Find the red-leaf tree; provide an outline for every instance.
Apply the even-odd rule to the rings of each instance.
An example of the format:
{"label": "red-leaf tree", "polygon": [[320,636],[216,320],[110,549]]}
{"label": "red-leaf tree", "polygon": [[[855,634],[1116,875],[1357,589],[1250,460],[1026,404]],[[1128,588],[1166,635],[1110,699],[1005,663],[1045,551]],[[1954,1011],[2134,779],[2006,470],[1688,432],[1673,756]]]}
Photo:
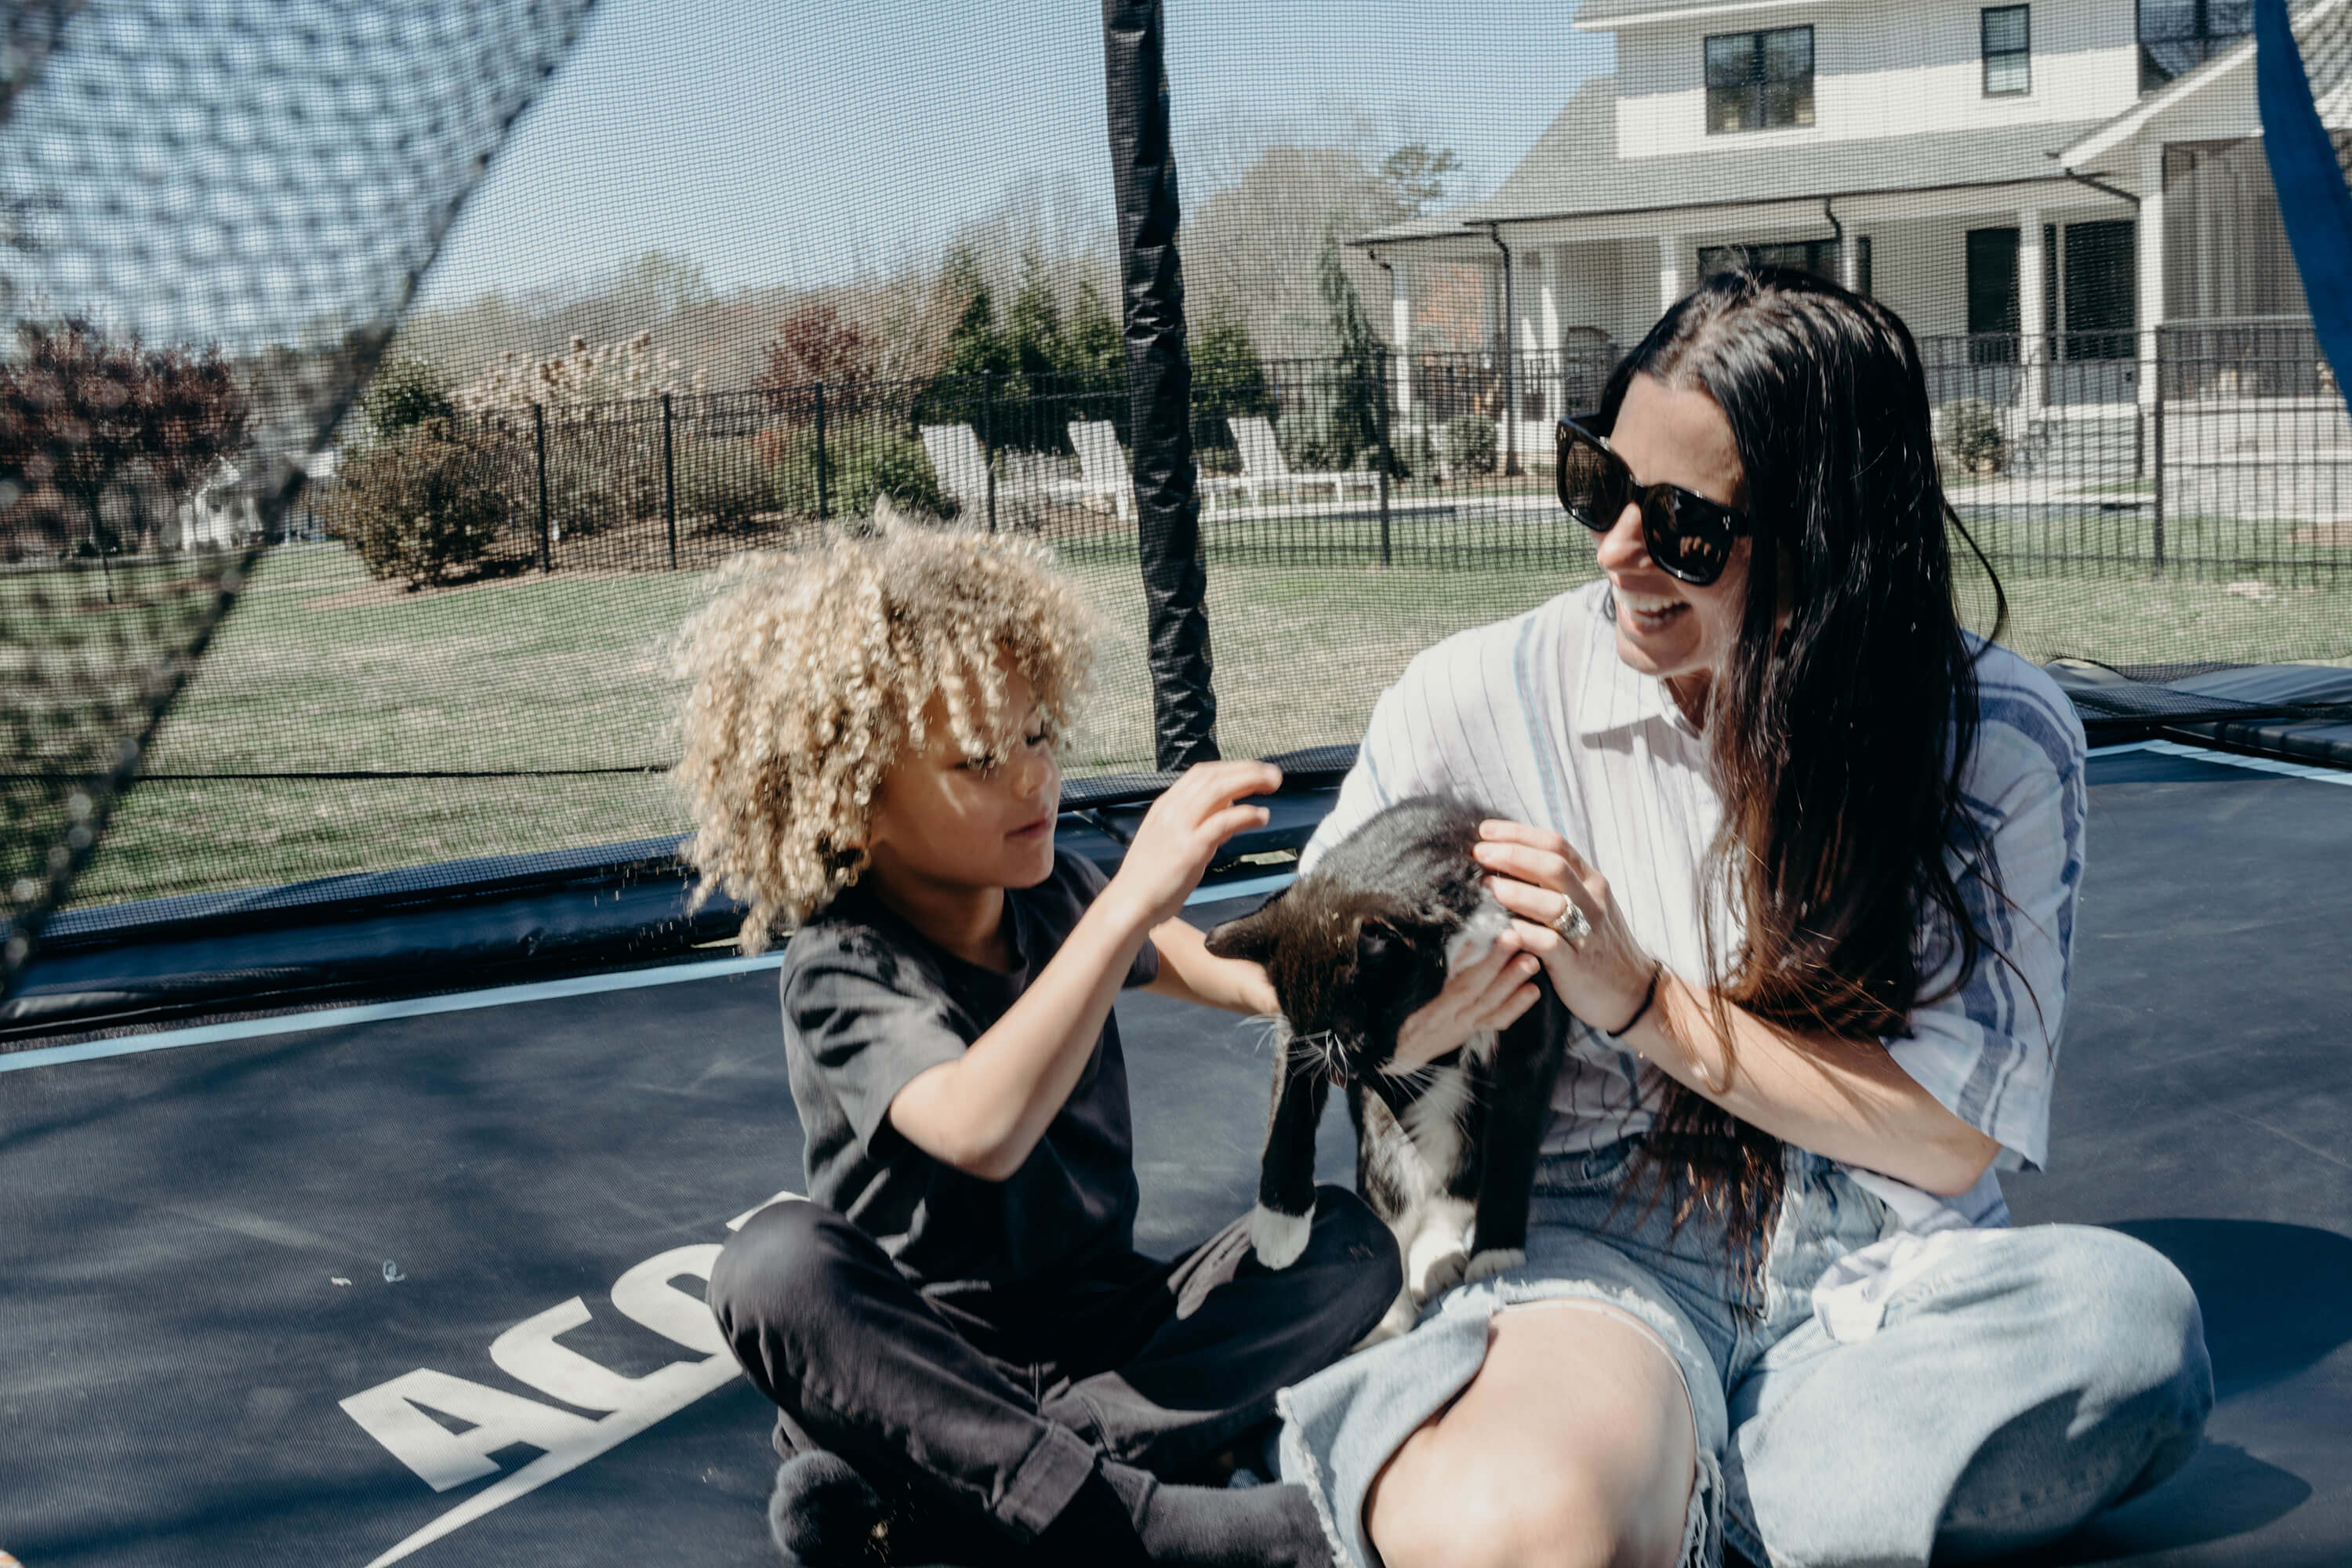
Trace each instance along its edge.
{"label": "red-leaf tree", "polygon": [[[72,532],[100,554],[121,549],[126,530],[142,533],[247,442],[251,408],[248,395],[217,345],[198,352],[179,344],[150,349],[135,335],[117,339],[87,320],[68,319],[53,327],[37,323],[21,327],[16,353],[0,360],[0,479],[15,481],[24,503],[6,509],[13,531],[26,524],[52,548],[70,548]],[[44,494],[64,500],[72,510],[38,503]]]}
{"label": "red-leaf tree", "polygon": [[810,417],[814,385],[824,384],[828,416],[852,416],[862,401],[869,401],[879,346],[854,322],[844,318],[836,305],[828,302],[805,304],[787,318],[767,349],[767,366],[757,385],[769,395],[778,408],[797,420]]}

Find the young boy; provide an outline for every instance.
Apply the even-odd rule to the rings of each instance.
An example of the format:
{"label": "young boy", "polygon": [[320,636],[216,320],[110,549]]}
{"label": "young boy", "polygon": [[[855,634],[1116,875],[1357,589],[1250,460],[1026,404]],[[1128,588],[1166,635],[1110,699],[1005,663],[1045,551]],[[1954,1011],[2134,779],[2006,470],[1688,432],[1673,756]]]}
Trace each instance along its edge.
{"label": "young boy", "polygon": [[1255,1260],[1244,1221],[1172,1262],[1139,1254],[1127,1078],[1111,1003],[1126,984],[1246,1014],[1276,1007],[1262,970],[1207,955],[1199,933],[1176,917],[1220,845],[1267,815],[1239,801],[1279,784],[1266,763],[1220,763],[1192,769],[1151,807],[1113,879],[1054,846],[1060,780],[1053,753],[1089,649],[1083,611],[1032,550],[970,535],[900,528],[760,567],[689,629],[686,773],[698,830],[692,852],[704,880],[750,902],[745,948],[793,928],[781,979],[785,1047],[812,1202],[772,1205],[745,1225],[712,1271],[710,1305],[749,1377],[779,1405],[780,1470],[770,1518],[781,1551],[797,1562],[1326,1563],[1328,1551],[1302,1488],[1177,1486],[1269,1419],[1276,1391],[1329,1363],[1372,1328],[1397,1293],[1401,1272],[1389,1232],[1352,1194],[1324,1190],[1302,1255],[1279,1273]]}

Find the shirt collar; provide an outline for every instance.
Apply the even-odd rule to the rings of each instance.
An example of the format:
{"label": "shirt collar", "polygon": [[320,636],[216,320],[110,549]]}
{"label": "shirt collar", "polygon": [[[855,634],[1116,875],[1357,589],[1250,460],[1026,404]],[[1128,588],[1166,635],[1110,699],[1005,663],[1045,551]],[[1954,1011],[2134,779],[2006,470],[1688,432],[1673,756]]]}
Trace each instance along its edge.
{"label": "shirt collar", "polygon": [[1575,717],[1579,733],[1591,739],[1654,721],[1664,722],[1688,736],[1698,734],[1660,679],[1634,670],[1623,663],[1617,651],[1612,601],[1605,588],[1596,600],[1586,653],[1585,699]]}

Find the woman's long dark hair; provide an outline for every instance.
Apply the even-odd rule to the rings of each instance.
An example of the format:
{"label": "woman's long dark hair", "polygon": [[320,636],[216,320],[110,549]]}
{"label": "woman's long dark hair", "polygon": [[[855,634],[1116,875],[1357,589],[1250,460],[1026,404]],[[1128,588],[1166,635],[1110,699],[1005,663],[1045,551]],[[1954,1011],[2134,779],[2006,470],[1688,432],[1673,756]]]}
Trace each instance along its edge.
{"label": "woman's long dark hair", "polygon": [[[1670,309],[1612,375],[1600,415],[1612,426],[1635,374],[1707,393],[1726,415],[1738,454],[1754,534],[1738,643],[1710,685],[1705,729],[1725,813],[1707,866],[1741,916],[1735,953],[1710,913],[1705,932],[1729,1073],[1726,1003],[1791,1029],[1868,1044],[1904,1034],[1913,1006],[1957,992],[1986,951],[1946,858],[1952,847],[1992,868],[1960,790],[1979,716],[1972,658],[1958,621],[1947,526],[1958,527],[1939,484],[1923,367],[1913,337],[1893,310],[1804,272],[1762,266],[1716,275]],[[1637,1167],[1673,1184],[1676,1225],[1702,1207],[1723,1213],[1742,1277],[1752,1278],[1782,1192],[1781,1144],[1675,1082]],[[1958,943],[1959,977],[1929,996],[1924,985],[1948,959]],[[1995,579],[1996,637],[2007,607]],[[1939,941],[1919,942],[1924,919]]]}

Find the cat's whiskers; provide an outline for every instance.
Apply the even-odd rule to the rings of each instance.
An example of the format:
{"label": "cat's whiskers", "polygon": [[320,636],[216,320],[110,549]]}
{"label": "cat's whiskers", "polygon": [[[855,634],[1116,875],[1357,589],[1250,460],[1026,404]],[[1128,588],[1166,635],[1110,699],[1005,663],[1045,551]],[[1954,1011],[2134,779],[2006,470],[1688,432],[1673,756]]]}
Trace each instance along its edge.
{"label": "cat's whiskers", "polygon": [[1335,1081],[1345,1077],[1348,1066],[1347,1058],[1335,1031],[1328,1029],[1311,1034],[1290,1036],[1288,1044],[1301,1047],[1299,1071],[1334,1078]]}
{"label": "cat's whiskers", "polygon": [[1290,1026],[1286,1016],[1279,1013],[1262,1013],[1245,1016],[1240,1022],[1243,1026],[1255,1026],[1257,1030],[1257,1048],[1278,1053],[1286,1048],[1291,1037]]}

